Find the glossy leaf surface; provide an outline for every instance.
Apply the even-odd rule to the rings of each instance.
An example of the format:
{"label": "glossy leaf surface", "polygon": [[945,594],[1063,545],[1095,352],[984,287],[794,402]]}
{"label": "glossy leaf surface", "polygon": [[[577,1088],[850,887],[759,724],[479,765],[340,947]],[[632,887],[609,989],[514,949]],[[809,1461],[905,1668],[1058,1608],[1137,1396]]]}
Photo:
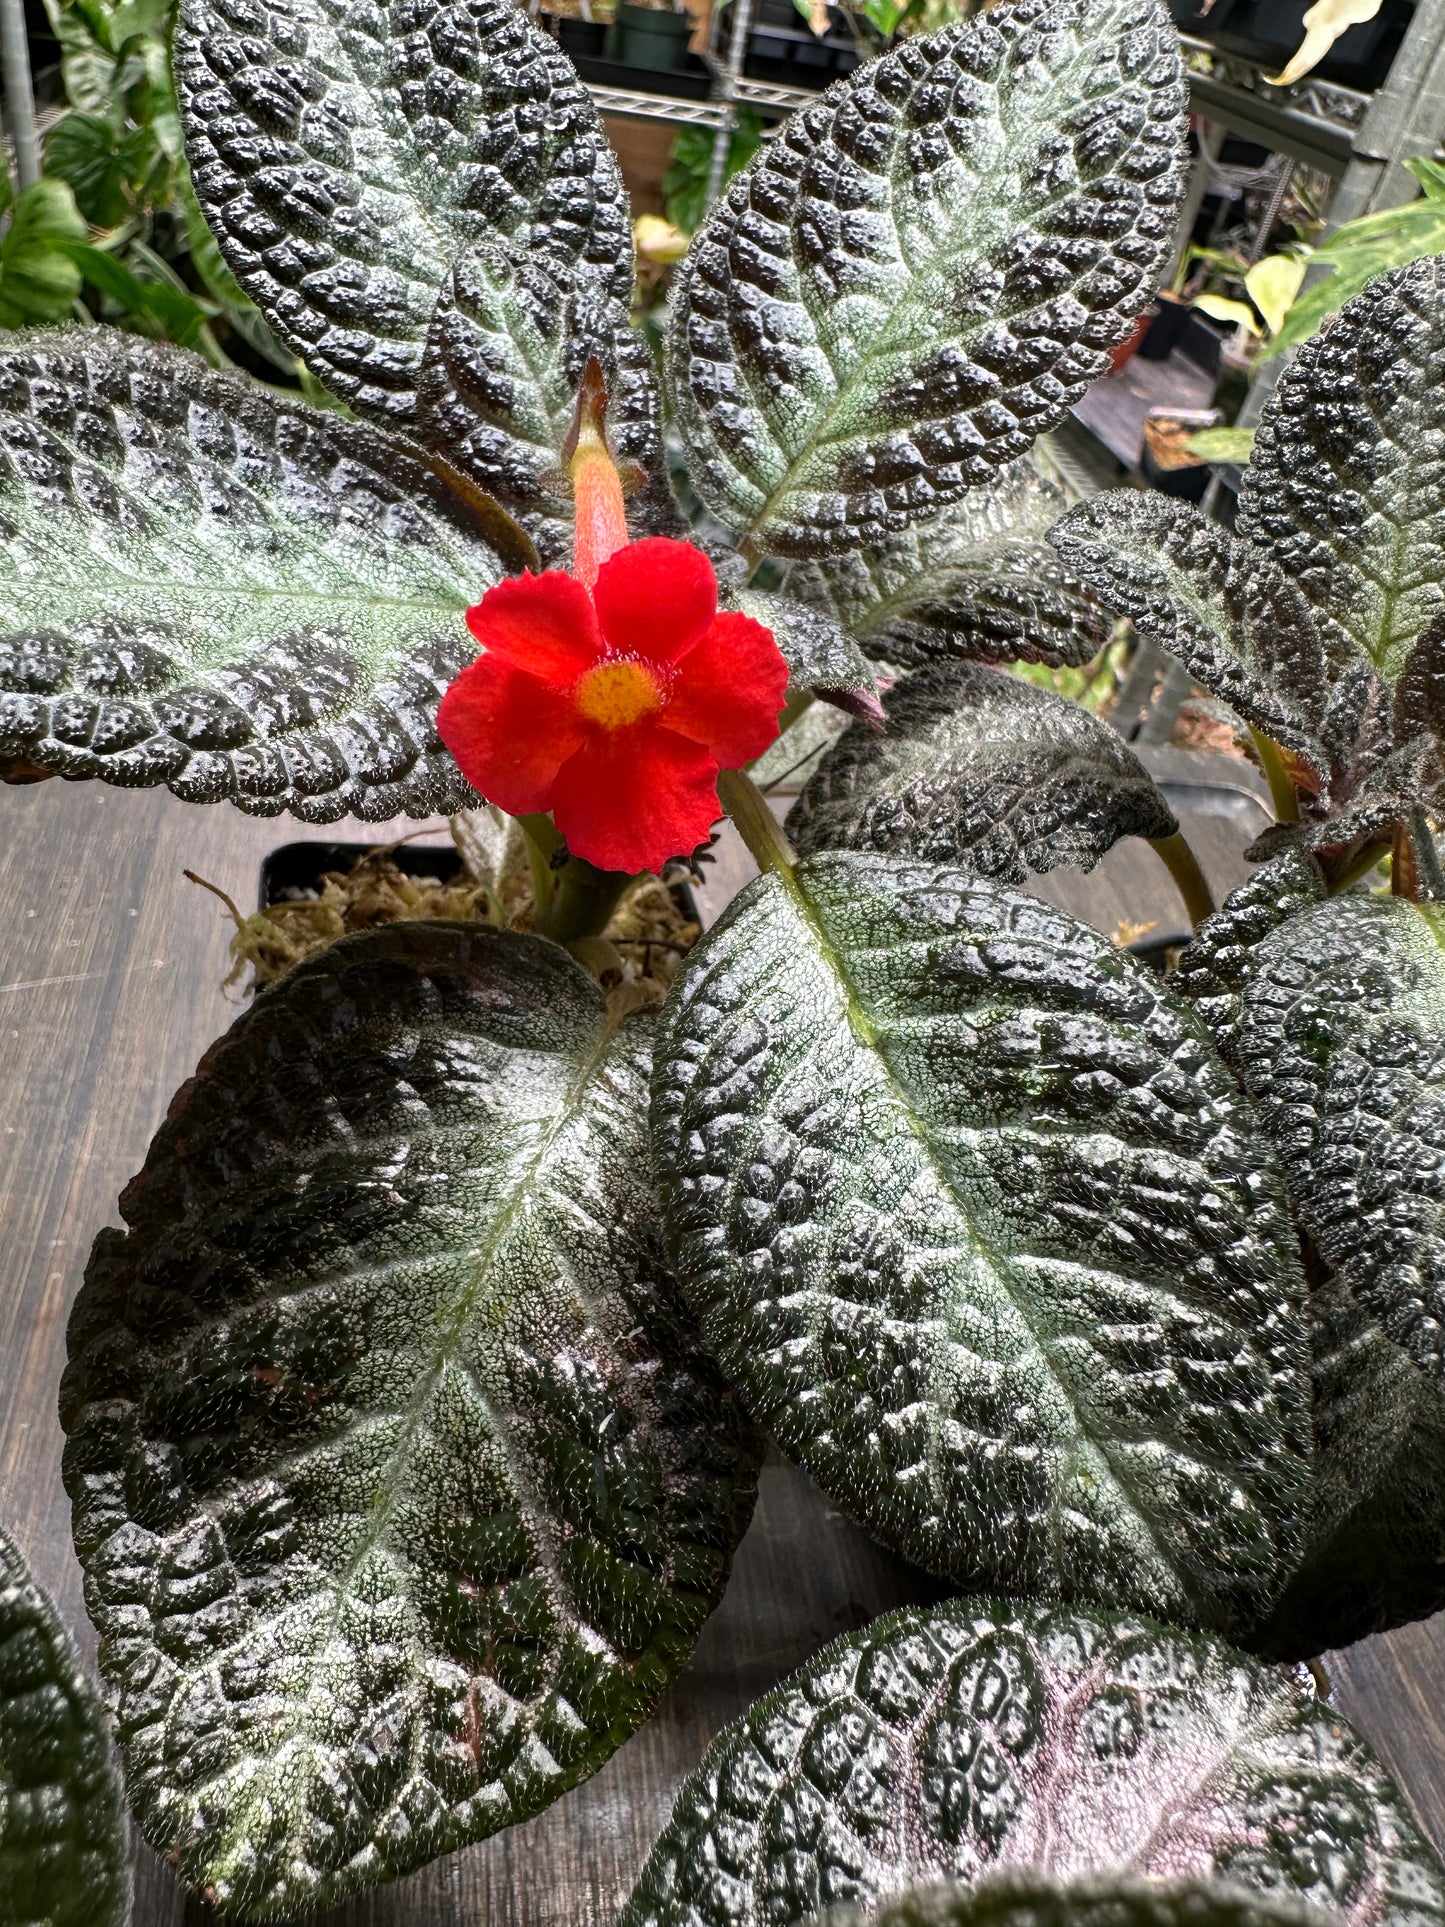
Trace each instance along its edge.
{"label": "glossy leaf surface", "polygon": [[[565,405],[558,383],[594,349],[609,366],[627,325],[633,250],[622,178],[588,93],[554,42],[506,0],[261,0],[184,0],[175,35],[175,69],[196,193],[233,272],[267,320],[324,383],[359,412],[433,437],[439,423],[480,460],[482,486],[506,469],[536,489],[538,413],[550,423]],[[537,281],[567,291],[570,304],[545,296],[538,340]],[[427,404],[418,410],[417,382],[426,380]],[[650,398],[650,375],[633,368]],[[546,449],[555,464],[560,435]]]}
{"label": "glossy leaf surface", "polygon": [[876,713],[876,680],[871,664],[855,640],[827,613],[791,596],[744,589],[731,595],[728,604],[769,628],[790,669],[790,688],[844,697],[850,692],[869,700],[870,713]]}
{"label": "glossy leaf surface", "polygon": [[1247,1622],[1265,1607],[1292,1559],[1309,1487],[1307,1383],[1297,1258],[1276,1169],[1199,1018],[1104,937],[1037,901],[938,867],[849,853],[809,858],[792,888],[774,873],[749,886],[686,961],[662,1019],[653,1092],[653,1132],[670,1250],[708,1341],[759,1422],[869,1531],[928,1569],[1020,1594],[1125,1601],[1184,1621]]}
{"label": "glossy leaf surface", "polygon": [[[949,1880],[916,1888],[885,1903],[874,1917],[875,1927],[1323,1927],[1335,1917],[1289,1896],[1203,1878],[1156,1880],[1122,1872],[1053,1876],[1034,1868],[1017,1868],[991,1876],[975,1886]],[[864,1917],[855,1906],[827,1908],[818,1918],[819,1927],[852,1927]]]}
{"label": "glossy leaf surface", "polygon": [[1405,1801],[1357,1732],[1280,1669],[1258,1664],[1214,1640],[1127,1616],[966,1600],[891,1614],[830,1646],[721,1733],[689,1780],[622,1916],[621,1927],[793,1927],[823,1905],[852,1904],[865,1912],[929,1876],[975,1881],[995,1868],[1030,1867],[1071,1877],[1104,1869],[1169,1879],[1212,1877],[1319,1906],[1354,1926],[1425,1927],[1445,1915],[1445,1870],[1418,1830]]}
{"label": "glossy leaf surface", "polygon": [[311,822],[460,808],[472,795],[435,733],[435,709],[447,684],[474,652],[462,614],[501,575],[500,562],[438,482],[374,430],[273,396],[256,383],[218,374],[194,356],[101,329],[21,338],[0,355],[0,764],[139,787],[164,784],[189,801],[231,800],[255,815],[289,810]]}
{"label": "glossy leaf surface", "polygon": [[887,692],[887,732],[854,724],[829,752],[788,816],[788,834],[801,855],[824,849],[878,850],[958,864],[971,874],[1020,884],[1028,873],[1074,863],[1088,870],[1122,836],[1164,837],[1179,827],[1162,791],[1115,730],[1080,707],[997,670],[970,664],[941,664],[918,672]]}
{"label": "glossy leaf surface", "polygon": [[1445,1606],[1445,907],[1352,893],[1323,900],[1323,884],[1300,859],[1273,864],[1204,928],[1186,956],[1182,984],[1193,991],[1279,1153],[1298,1221],[1329,1271],[1311,1295],[1316,1344],[1316,1422],[1321,1470],[1310,1556],[1279,1610],[1277,1640],[1285,1651],[1313,1653]]}
{"label": "glossy leaf surface", "polygon": [[650,1019],[611,1024],[597,985],[552,944],[472,925],[407,923],[349,939],[301,966],[236,1022],[182,1092],[121,1204],[126,1230],[101,1233],[70,1326],[65,1472],[105,1672],[118,1707],[130,1796],[148,1837],[229,1913],[291,1916],[527,1818],[597,1768],[650,1711],[720,1594],[753,1498],[754,1450],[736,1409],[698,1353],[660,1260],[644,1139]]}
{"label": "glossy leaf surface", "polygon": [[713,207],[680,271],[670,352],[676,411],[693,481],[705,503],[756,546],[787,556],[826,555],[870,545],[994,477],[1069,409],[1146,304],[1169,255],[1182,180],[1184,92],[1176,33],[1155,0],[1007,0],[982,19],[909,40],[856,72],[786,124]]}
{"label": "glossy leaf surface", "polygon": [[962,657],[991,661],[1027,660],[1058,665],[1086,662],[1107,642],[1111,619],[1066,568],[1044,537],[1067,508],[1067,497],[1027,460],[1013,464],[990,485],[972,490],[937,514],[857,551],[794,565],[788,576],[789,591],[829,611],[871,654],[902,665]]}
{"label": "glossy leaf surface", "polygon": [[130,1916],[129,1857],[119,1778],[113,1762],[110,1728],[100,1701],[49,1598],[35,1582],[14,1542],[0,1529],[0,1920],[8,1927],[124,1927]]}

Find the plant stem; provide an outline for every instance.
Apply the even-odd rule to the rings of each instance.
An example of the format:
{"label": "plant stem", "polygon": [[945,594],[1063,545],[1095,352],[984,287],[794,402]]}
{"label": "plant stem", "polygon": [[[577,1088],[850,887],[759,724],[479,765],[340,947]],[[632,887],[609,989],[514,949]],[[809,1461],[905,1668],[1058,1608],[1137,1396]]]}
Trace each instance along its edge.
{"label": "plant stem", "polygon": [[532,878],[535,909],[539,922],[550,904],[557,886],[557,871],[553,868],[552,857],[562,848],[563,840],[546,812],[521,815],[516,819],[524,835]]}
{"label": "plant stem", "polygon": [[1250,735],[1269,785],[1275,815],[1277,823],[1293,823],[1299,820],[1298,798],[1278,745],[1259,729],[1250,726]]}
{"label": "plant stem", "polygon": [[1213,914],[1216,906],[1208,883],[1192,849],[1182,833],[1177,832],[1169,837],[1148,840],[1169,872],[1179,890],[1192,926],[1195,930],[1205,918]]}
{"label": "plant stem", "polygon": [[629,873],[602,871],[581,858],[572,857],[554,874],[555,885],[545,909],[539,905],[535,919],[536,931],[563,945],[571,945],[582,939],[598,937],[609,923],[623,892],[634,879]]}
{"label": "plant stem", "polygon": [[1334,861],[1321,859],[1321,867],[1325,876],[1328,894],[1333,896],[1341,893],[1376,866],[1392,847],[1392,839],[1388,837],[1368,838],[1353,851]]}
{"label": "plant stem", "polygon": [[720,799],[762,872],[774,872],[791,879],[795,855],[762,792],[743,770],[727,770],[720,773],[718,784]]}

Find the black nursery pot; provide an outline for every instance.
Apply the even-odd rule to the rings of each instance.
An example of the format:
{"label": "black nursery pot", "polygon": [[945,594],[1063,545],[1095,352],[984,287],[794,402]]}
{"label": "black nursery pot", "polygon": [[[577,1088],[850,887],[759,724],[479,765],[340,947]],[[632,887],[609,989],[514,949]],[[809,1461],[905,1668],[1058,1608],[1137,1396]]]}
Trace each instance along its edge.
{"label": "black nursery pot", "polygon": [[662,11],[632,4],[630,0],[621,0],[617,13],[615,44],[619,61],[638,67],[660,71],[674,71],[685,67],[693,23],[690,15]]}
{"label": "black nursery pot", "polygon": [[1167,359],[1181,341],[1189,325],[1192,310],[1184,302],[1160,296],[1158,308],[1137,350],[1139,358],[1150,361],[1162,361]]}
{"label": "black nursery pot", "polygon": [[605,23],[588,21],[568,16],[557,18],[557,36],[562,49],[573,59],[601,59],[605,54],[608,28]]}

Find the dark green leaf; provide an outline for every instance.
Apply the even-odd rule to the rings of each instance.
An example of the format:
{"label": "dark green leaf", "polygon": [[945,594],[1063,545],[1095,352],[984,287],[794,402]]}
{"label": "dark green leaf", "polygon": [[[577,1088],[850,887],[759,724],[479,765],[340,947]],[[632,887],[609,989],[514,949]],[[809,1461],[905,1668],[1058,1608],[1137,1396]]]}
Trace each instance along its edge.
{"label": "dark green leaf", "polygon": [[1316,1328],[1316,1417],[1320,1470],[1312,1548],[1276,1619],[1276,1642],[1289,1652],[1313,1652],[1445,1607],[1445,907],[1352,893],[1324,900],[1319,872],[1296,858],[1270,868],[1204,928],[1186,956],[1182,986],[1193,992],[1278,1151],[1298,1222],[1331,1275],[1310,1297]]}
{"label": "dark green leaf", "polygon": [[1066,413],[1132,326],[1169,257],[1181,188],[1185,97],[1176,32],[1156,0],[1005,0],[978,20],[910,40],[855,73],[786,125],[712,209],[680,271],[670,354],[677,416],[697,494],[754,547],[792,556],[826,555],[870,545],[990,479]]}
{"label": "dark green leaf", "polygon": [[745,590],[730,595],[727,604],[769,627],[789,667],[793,690],[809,690],[878,721],[881,717],[873,668],[857,644],[828,614],[788,595]]}
{"label": "dark green leaf", "polygon": [[1445,606],[1445,494],[1440,490],[1437,444],[1445,429],[1445,258],[1434,257],[1381,276],[1294,358],[1262,415],[1239,503],[1239,527],[1299,586],[1324,634],[1346,637],[1387,682],[1394,683],[1413,644]]}
{"label": "dark green leaf", "polygon": [[15,330],[68,317],[80,292],[81,276],[66,252],[65,243],[84,240],[87,232],[67,182],[42,178],[19,194],[9,212],[9,224],[0,243],[0,330]]}
{"label": "dark green leaf", "polygon": [[[1204,1878],[1158,1880],[1127,1873],[1049,1874],[1034,1868],[1011,1868],[972,1886],[949,1880],[914,1889],[886,1903],[873,1918],[873,1927],[1323,1927],[1336,1918],[1278,1890],[1270,1893]],[[856,1907],[830,1908],[818,1917],[818,1927],[853,1927],[864,1918]]]}
{"label": "dark green leaf", "polygon": [[1019,884],[1027,873],[1075,863],[1088,870],[1122,836],[1164,837],[1179,826],[1158,786],[1115,731],[1082,708],[1000,671],[971,664],[949,664],[923,670],[888,691],[886,734],[855,725],[845,732],[808,783],[788,818],[788,832],[801,855],[824,849],[871,849],[960,864],[972,874]]}
{"label": "dark green leaf", "polygon": [[529,1816],[597,1768],[650,1711],[719,1596],[753,1497],[754,1452],[742,1421],[697,1351],[660,1260],[644,1135],[651,1020],[610,1021],[598,986],[552,944],[470,925],[410,923],[355,936],[301,966],[232,1027],[178,1098],[121,1204],[127,1230],[101,1233],[71,1322],[65,1472],[106,1674],[118,1703],[130,1794],[147,1836],[231,1914],[304,1912]]}
{"label": "dark green leaf", "polygon": [[1111,619],[1068,573],[1044,537],[1068,506],[1066,496],[1028,461],[1016,463],[989,486],[971,491],[938,514],[862,550],[792,567],[787,580],[790,591],[826,609],[874,655],[901,665],[963,657],[995,662],[1026,660],[1058,665],[1087,662],[1105,645]]}
{"label": "dark green leaf", "polygon": [[1258,1664],[1214,1640],[1134,1618],[972,1600],[892,1614],[836,1642],[720,1734],[690,1778],[622,1916],[620,1927],[794,1927],[823,1904],[852,1903],[866,1913],[930,1876],[974,1881],[993,1868],[1022,1863],[1070,1877],[1109,1870],[1172,1879],[1214,1878],[1327,1909],[1355,1927],[1432,1927],[1445,1917],[1445,1870],[1415,1824],[1407,1803],[1357,1732],[1281,1669]]}
{"label": "dark green leaf", "polygon": [[0,564],[0,761],[136,787],[164,783],[190,801],[232,800],[248,811],[330,822],[350,812],[372,819],[456,809],[472,795],[435,733],[435,709],[445,687],[474,652],[462,614],[501,574],[496,557],[471,531],[440,484],[372,429],[278,399],[254,382],[217,374],[197,358],[111,329],[30,337],[0,354],[0,514],[7,537]]}
{"label": "dark green leaf", "polygon": [[15,1543],[0,1529],[0,1920],[8,1927],[124,1927],[130,1916],[130,1882],[126,1832],[108,1720],[50,1600],[33,1579]]}
{"label": "dark green leaf", "polygon": [[160,280],[142,279],[113,254],[83,242],[68,243],[66,251],[89,283],[120,307],[126,316],[148,327],[151,331],[181,346],[191,346],[214,311],[201,304],[195,297]]}
{"label": "dark green leaf", "polygon": [[653,1096],[653,1138],[673,1259],[708,1340],[759,1422],[862,1524],[919,1565],[1013,1593],[1124,1602],[1190,1622],[1246,1624],[1267,1605],[1294,1556],[1309,1492],[1308,1382],[1297,1250],[1272,1159],[1197,1015],[1097,932],[1034,900],[947,870],[852,853],[820,856],[752,884],[689,957],[663,1015]]}
{"label": "dark green leaf", "polygon": [[129,126],[116,116],[73,112],[64,115],[51,129],[45,139],[45,172],[69,183],[82,217],[96,227],[115,228],[134,210],[133,187],[148,175],[156,157],[155,140],[147,128]]}
{"label": "dark green leaf", "polygon": [[175,68],[196,195],[237,278],[272,326],[332,390],[363,415],[415,426],[416,384],[434,310],[453,266],[480,248],[501,248],[514,269],[535,264],[570,291],[624,317],[631,286],[632,246],[622,179],[590,99],[565,55],[507,0],[421,0],[263,0],[183,0],[175,34]]}

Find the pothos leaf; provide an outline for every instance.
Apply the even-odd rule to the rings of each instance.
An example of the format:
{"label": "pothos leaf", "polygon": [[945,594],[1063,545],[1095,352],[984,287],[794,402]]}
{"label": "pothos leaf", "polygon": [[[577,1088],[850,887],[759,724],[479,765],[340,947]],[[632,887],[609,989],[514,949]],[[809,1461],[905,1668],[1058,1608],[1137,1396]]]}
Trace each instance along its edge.
{"label": "pothos leaf", "polygon": [[[964,1600],[891,1614],[834,1643],[720,1734],[690,1778],[621,1918],[620,1927],[793,1927],[823,1905],[849,1902],[867,1914],[923,1878],[948,1876],[971,1884],[994,1869],[1023,1865],[1070,1876],[1103,1871],[1192,1882],[1211,1877],[1268,1894],[1270,1903],[1312,1902],[1357,1927],[1424,1927],[1445,1917],[1445,1870],[1415,1824],[1405,1800],[1358,1734],[1335,1712],[1276,1668],[1258,1664],[1216,1641],[1122,1614]],[[915,1920],[900,1906],[889,1926]]]}
{"label": "pothos leaf", "polygon": [[8,1927],[124,1927],[130,1916],[130,1883],[126,1831],[108,1721],[51,1601],[33,1579],[15,1542],[0,1528],[0,1917]]}
{"label": "pothos leaf", "polygon": [[1246,1624],[1266,1607],[1293,1559],[1309,1490],[1308,1385],[1297,1251],[1272,1159],[1197,1016],[1105,938],[1041,903],[948,870],[851,853],[820,856],[751,884],[688,958],[663,1014],[651,1122],[670,1250],[706,1337],[757,1419],[866,1528],[916,1562],[960,1581],[1031,1595],[1123,1601],[1193,1623]]}
{"label": "pothos leaf", "polygon": [[[1334,1917],[1292,1897],[1203,1878],[1158,1880],[1120,1872],[1075,1876],[1047,1874],[1035,1868],[1012,1868],[973,1886],[950,1880],[916,1888],[887,1902],[873,1918],[873,1927],[1325,1927]],[[830,1907],[818,1917],[818,1927],[853,1927],[864,1918],[856,1907]]]}
{"label": "pothos leaf", "polygon": [[1006,674],[976,664],[933,665],[895,686],[886,696],[887,732],[853,725],[827,755],[790,812],[786,829],[801,855],[824,849],[870,849],[957,863],[972,874],[1020,884],[1028,873],[1073,863],[1088,869],[1122,836],[1164,837],[1177,831],[1178,823],[1159,787],[1116,731],[1076,705]]}
{"label": "pothos leaf", "polygon": [[550,943],[466,925],[410,923],[355,936],[304,964],[232,1026],[184,1089],[121,1203],[127,1230],[101,1232],[71,1323],[64,1466],[104,1669],[119,1710],[130,1794],[147,1836],[229,1912],[262,1916],[306,1910],[531,1815],[597,1768],[649,1712],[720,1594],[752,1501],[755,1455],[746,1427],[695,1346],[660,1260],[644,1142],[650,1020],[611,1021],[597,985]]}
{"label": "pothos leaf", "polygon": [[806,557],[869,546],[992,477],[1067,412],[1146,303],[1171,249],[1182,174],[1185,93],[1175,32],[1155,0],[1008,0],[972,22],[913,39],[860,69],[787,124],[713,207],[680,271],[669,355],[676,411],[696,492],[755,549]]}
{"label": "pothos leaf", "polygon": [[231,800],[255,815],[290,810],[310,822],[456,809],[473,798],[435,732],[435,709],[446,686],[473,653],[462,614],[502,573],[498,561],[435,479],[373,429],[279,399],[255,383],[217,374],[195,357],[110,330],[26,337],[0,355],[0,763],[139,787],[164,783],[189,801]]}
{"label": "pothos leaf", "polygon": [[195,190],[232,270],[273,327],[328,386],[360,413],[400,424],[414,420],[416,384],[434,308],[452,265],[477,247],[503,247],[514,264],[532,260],[567,286],[625,305],[630,295],[632,246],[621,175],[585,88],[556,46],[506,0],[380,0],[263,0],[183,0],[175,31],[175,69]]}
{"label": "pothos leaf", "polygon": [[62,244],[85,240],[87,231],[67,181],[41,178],[16,196],[0,247],[0,330],[15,330],[68,317],[81,288],[81,275]]}
{"label": "pothos leaf", "polygon": [[873,655],[902,665],[964,656],[993,662],[1027,660],[1059,666],[1089,661],[1109,639],[1110,617],[1069,574],[1044,537],[1068,506],[1063,492],[1027,461],[1020,461],[987,486],[973,490],[932,517],[865,548],[790,568],[788,591],[827,610]]}
{"label": "pothos leaf", "polygon": [[1394,683],[1413,644],[1445,607],[1445,492],[1441,491],[1436,444],[1445,427],[1445,258],[1435,256],[1379,277],[1295,356],[1261,417],[1239,500],[1239,529],[1297,583],[1323,632],[1343,633],[1387,682]]}
{"label": "pothos leaf", "polygon": [[1445,906],[1352,894],[1329,898],[1314,867],[1295,857],[1272,865],[1202,930],[1186,956],[1180,985],[1194,993],[1278,1152],[1298,1222],[1332,1275],[1310,1295],[1316,1330],[1316,1419],[1319,1477],[1311,1551],[1276,1615],[1276,1644],[1294,1654],[1339,1645],[1445,1606]]}

